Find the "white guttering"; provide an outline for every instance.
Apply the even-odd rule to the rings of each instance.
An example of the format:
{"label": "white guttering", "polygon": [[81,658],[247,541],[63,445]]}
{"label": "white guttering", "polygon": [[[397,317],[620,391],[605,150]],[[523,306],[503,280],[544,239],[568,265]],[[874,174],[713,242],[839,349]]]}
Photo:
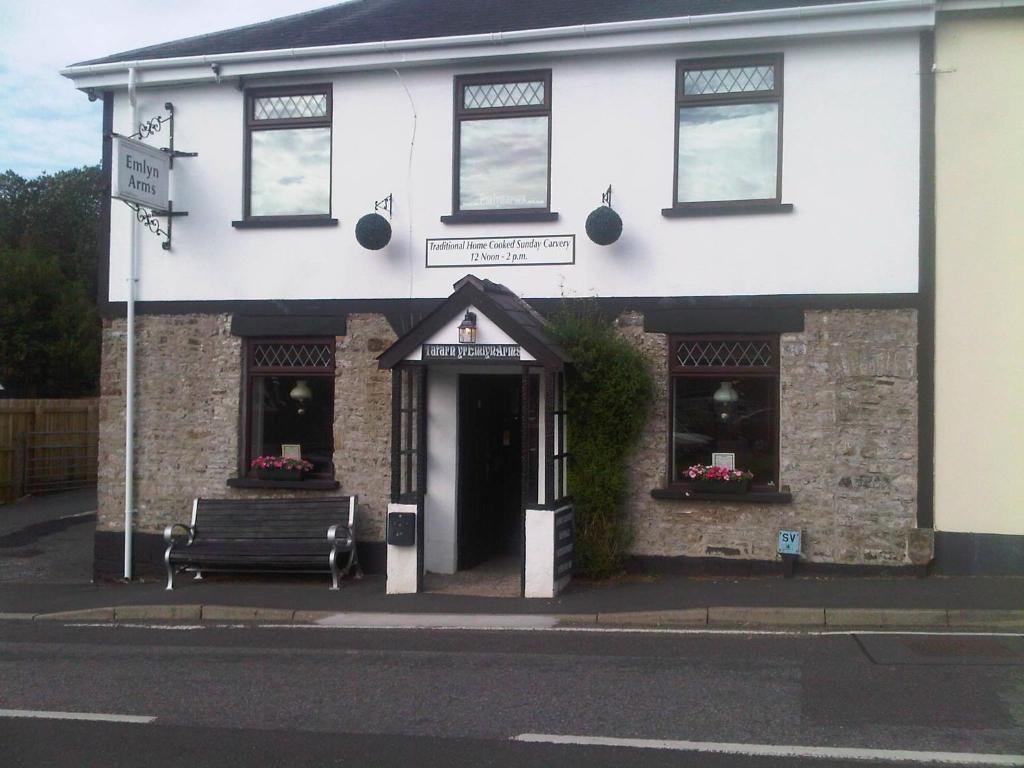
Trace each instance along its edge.
{"label": "white guttering", "polygon": [[[128,288],[126,306],[126,359],[125,382],[125,441],[124,522],[124,578],[129,581],[132,577],[132,546],[134,493],[133,488],[134,458],[135,343],[135,318],[137,242],[137,233],[136,217],[132,215],[129,219],[130,233],[130,245],[128,275]],[[136,67],[130,67],[128,71],[128,93],[131,110],[133,129],[138,123],[138,112],[136,96]]]}
{"label": "white guttering", "polygon": [[936,0],[937,11],[942,12],[976,11],[1020,8],[1024,7],[1024,0]]}
{"label": "white guttering", "polygon": [[62,69],[61,74],[70,78],[124,71],[133,68],[137,70],[198,66],[209,69],[210,65],[354,55],[370,53],[399,53],[406,51],[492,45],[617,34],[729,25],[733,24],[865,15],[896,11],[934,11],[936,0],[870,0],[866,2],[833,4],[618,22],[466,35],[269,50],[201,55],[77,65]]}

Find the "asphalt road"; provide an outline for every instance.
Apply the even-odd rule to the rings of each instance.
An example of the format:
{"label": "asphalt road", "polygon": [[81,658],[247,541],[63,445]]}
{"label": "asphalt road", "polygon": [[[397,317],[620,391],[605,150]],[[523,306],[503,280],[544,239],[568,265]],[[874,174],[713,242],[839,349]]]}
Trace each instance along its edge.
{"label": "asphalt road", "polygon": [[849,635],[830,636],[560,632],[360,631],[321,628],[84,626],[45,622],[0,621],[0,709],[155,717],[148,723],[74,721],[0,716],[0,764],[7,766],[333,766],[691,765],[716,766],[867,765],[858,760],[752,756],[586,744],[531,743],[512,740],[525,734],[968,753],[1021,754],[1024,750],[1024,640],[1020,637]]}

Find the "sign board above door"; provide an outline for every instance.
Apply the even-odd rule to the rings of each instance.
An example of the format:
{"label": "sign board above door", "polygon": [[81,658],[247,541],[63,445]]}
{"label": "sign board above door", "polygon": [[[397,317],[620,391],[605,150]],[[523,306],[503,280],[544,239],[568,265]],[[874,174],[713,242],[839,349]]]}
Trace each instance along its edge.
{"label": "sign board above door", "polygon": [[112,176],[112,197],[136,204],[158,212],[166,211],[168,207],[169,193],[170,155],[159,149],[130,138],[114,135],[113,140],[113,152],[114,172]]}
{"label": "sign board above door", "polygon": [[517,344],[433,344],[422,344],[422,360],[520,360],[521,354],[521,347]]}
{"label": "sign board above door", "polygon": [[540,236],[526,236],[426,239],[426,267],[461,267],[570,265],[575,263],[575,235],[544,235]]}

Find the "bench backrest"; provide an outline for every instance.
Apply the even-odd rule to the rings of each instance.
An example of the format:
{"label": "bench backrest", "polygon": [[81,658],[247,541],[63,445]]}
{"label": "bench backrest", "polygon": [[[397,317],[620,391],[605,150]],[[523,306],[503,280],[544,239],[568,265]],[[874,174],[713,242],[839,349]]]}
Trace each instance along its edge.
{"label": "bench backrest", "polygon": [[194,500],[192,524],[195,528],[197,538],[208,540],[296,539],[312,539],[325,542],[328,528],[333,525],[354,526],[356,497],[333,497],[270,499],[198,499]]}

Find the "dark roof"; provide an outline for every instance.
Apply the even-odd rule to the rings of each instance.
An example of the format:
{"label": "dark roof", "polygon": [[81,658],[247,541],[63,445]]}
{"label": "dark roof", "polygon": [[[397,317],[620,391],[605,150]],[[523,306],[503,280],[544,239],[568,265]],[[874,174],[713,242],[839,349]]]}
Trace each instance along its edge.
{"label": "dark roof", "polygon": [[90,64],[146,59],[297,48],[342,44],[415,39],[547,28],[576,25],[833,4],[839,2],[863,2],[867,0],[351,0],[344,3],[264,22],[132,50],[81,63]]}
{"label": "dark roof", "polygon": [[452,295],[397,340],[378,357],[380,368],[392,368],[470,305],[474,306],[545,366],[559,368],[572,361],[568,355],[546,332],[547,321],[526,302],[503,285],[468,275],[454,284]]}

